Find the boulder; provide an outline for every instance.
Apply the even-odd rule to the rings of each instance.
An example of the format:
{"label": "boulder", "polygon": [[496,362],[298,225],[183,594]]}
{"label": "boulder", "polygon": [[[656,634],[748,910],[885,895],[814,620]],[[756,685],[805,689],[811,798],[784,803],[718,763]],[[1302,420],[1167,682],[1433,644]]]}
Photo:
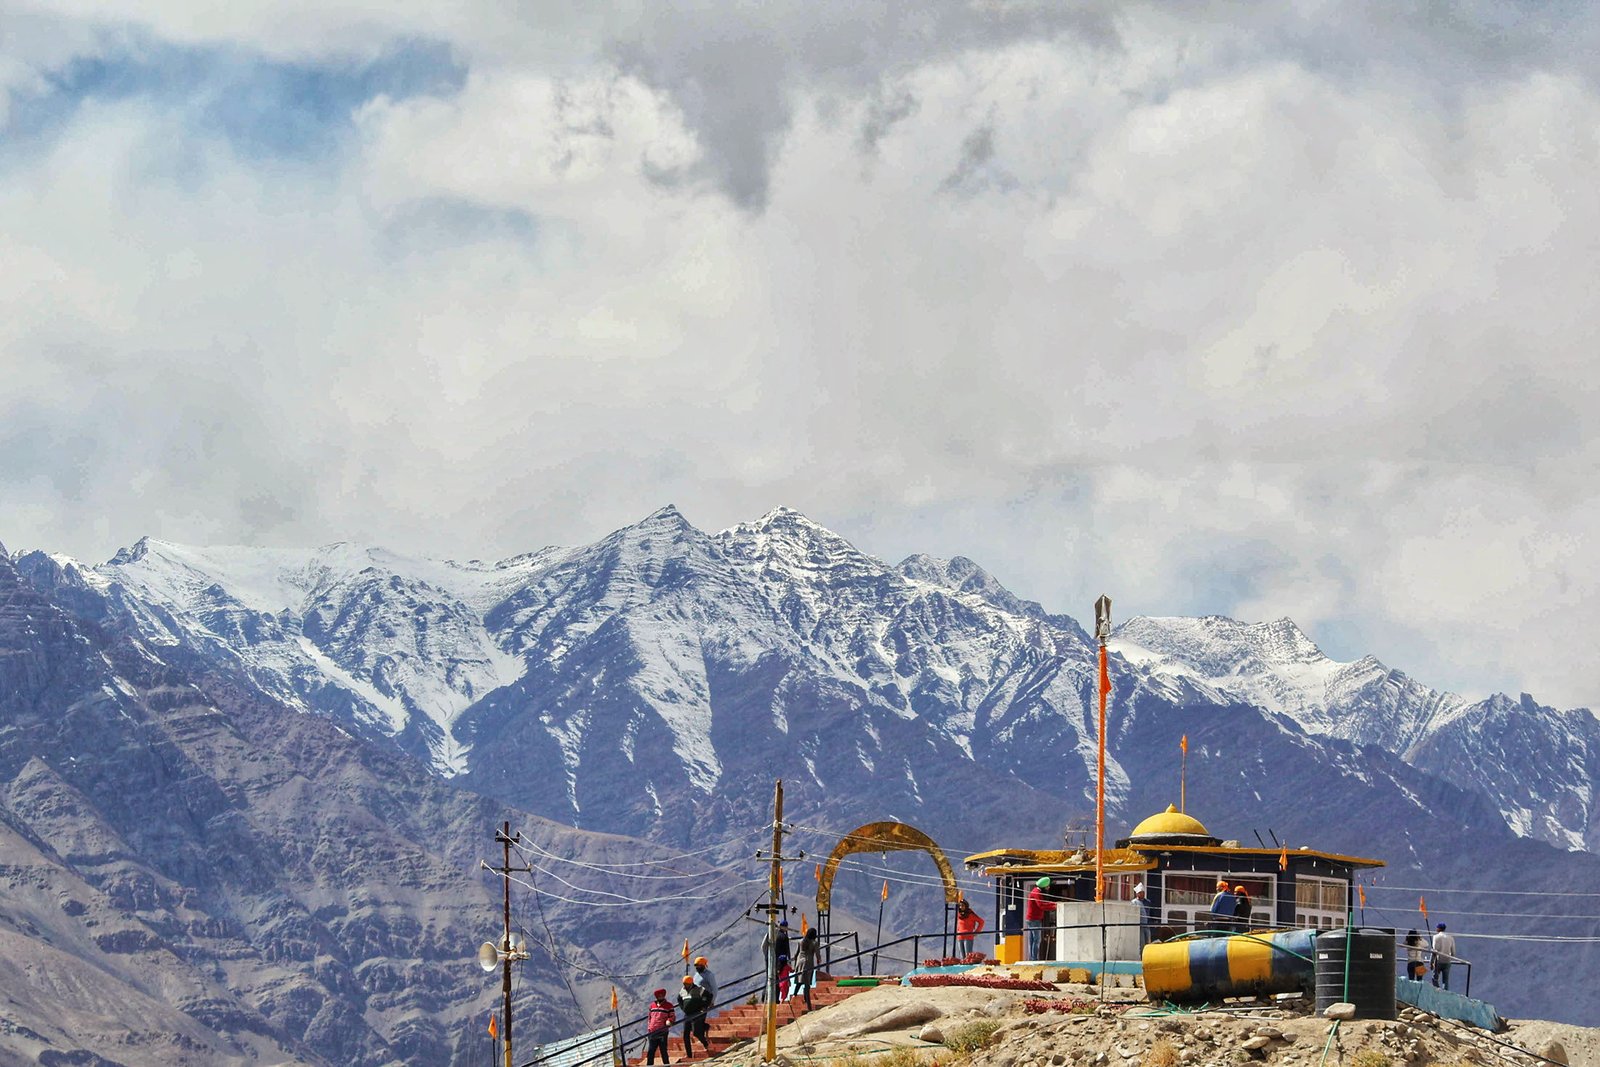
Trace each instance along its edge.
{"label": "boulder", "polygon": [[1537,1051],[1540,1056],[1548,1060],[1564,1065],[1570,1063],[1567,1052],[1562,1042],[1556,1039],[1552,1038],[1541,1045]]}

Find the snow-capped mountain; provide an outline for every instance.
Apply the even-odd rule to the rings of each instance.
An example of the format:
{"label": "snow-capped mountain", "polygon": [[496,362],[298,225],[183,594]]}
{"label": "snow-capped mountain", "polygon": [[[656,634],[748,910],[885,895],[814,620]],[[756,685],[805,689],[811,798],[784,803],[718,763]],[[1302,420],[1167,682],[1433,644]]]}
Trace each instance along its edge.
{"label": "snow-capped mountain", "polygon": [[[710,535],[669,506],[590,545],[544,549],[497,563],[438,561],[343,544],[302,551],[193,548],[146,539],[96,567],[37,552],[14,556],[14,573],[59,615],[125,640],[175,671],[199,672],[287,715],[330,720],[358,741],[428,768],[433,779],[572,826],[688,847],[761,828],[775,777],[798,823],[841,831],[883,817],[912,821],[957,856],[1004,844],[1048,846],[1093,806],[1096,750],[1094,645],[1077,622],[1015,595],[970,560],[914,556],[892,567],[788,508]],[[1485,878],[1565,889],[1600,876],[1600,857],[1566,850],[1591,839],[1594,717],[1501,698],[1472,705],[1370,660],[1332,662],[1290,622],[1144,618],[1124,622],[1113,640],[1107,827],[1116,833],[1177,798],[1178,738],[1189,736],[1188,805],[1227,837],[1266,829],[1291,842],[1388,858],[1399,884],[1459,885],[1455,906],[1491,914],[1502,901],[1472,897]],[[1547,963],[1488,942],[1479,959],[1522,977]],[[1583,992],[1572,1011],[1600,1010],[1600,993]],[[1559,899],[1551,895],[1524,909],[1533,917]],[[47,672],[54,653],[22,661]]]}
{"label": "snow-capped mountain", "polygon": [[[983,767],[1047,789],[1061,778],[1060,764],[1040,757],[1047,739],[1092,766],[1090,641],[1076,622],[1017,596],[969,559],[915,555],[891,567],[787,507],[715,534],[701,533],[670,505],[590,546],[544,549],[495,563],[428,560],[342,543],[304,551],[189,547],[145,539],[96,568],[51,556],[50,564],[103,594],[154,645],[182,645],[235,663],[262,692],[295,708],[329,715],[363,736],[390,740],[446,777],[458,776],[572,822],[650,834],[679,791],[709,796],[725,781],[727,759],[758,733],[802,753],[804,773],[819,785],[840,760],[873,774],[898,762],[883,740],[888,719],[910,725],[921,743],[953,747]],[[1418,767],[1485,794],[1514,831],[1572,849],[1600,839],[1588,769],[1600,756],[1600,727],[1593,716],[1498,698],[1476,703],[1430,688],[1368,656],[1349,663],[1330,660],[1290,619],[1249,623],[1210,618],[1134,618],[1120,625],[1111,644],[1121,689],[1183,704],[1248,704],[1312,735],[1383,748]],[[643,797],[585,796],[584,782],[620,777],[639,782]],[[533,752],[561,772],[514,786]],[[1113,803],[1126,792],[1127,774],[1112,754]],[[909,765],[899,772],[913,801],[920,788]],[[843,720],[815,715],[832,704],[853,709]],[[725,721],[737,703],[737,731]]]}
{"label": "snow-capped mountain", "polygon": [[1570,849],[1593,849],[1600,841],[1600,820],[1592,783],[1600,764],[1600,722],[1587,708],[1563,712],[1539,705],[1526,695],[1517,701],[1500,694],[1476,703],[1426,686],[1369,656],[1347,663],[1331,660],[1288,618],[1253,625],[1211,615],[1203,618],[1133,618],[1118,628],[1110,647],[1129,662],[1156,676],[1179,679],[1286,717],[1310,733],[1384,748],[1419,768],[1484,794],[1515,832]]}

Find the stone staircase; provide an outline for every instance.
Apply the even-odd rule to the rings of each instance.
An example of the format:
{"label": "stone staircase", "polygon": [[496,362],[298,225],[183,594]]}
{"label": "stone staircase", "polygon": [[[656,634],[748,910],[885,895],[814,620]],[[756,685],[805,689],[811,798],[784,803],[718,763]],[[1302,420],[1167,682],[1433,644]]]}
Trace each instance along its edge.
{"label": "stone staircase", "polygon": [[[705,1053],[696,1041],[694,1060],[713,1059],[735,1045],[761,1038],[765,1018],[765,1005],[740,1003],[713,1012],[709,1019],[710,1053]],[[836,979],[818,979],[812,993],[813,1011],[839,1002],[870,987],[856,986],[839,986]],[[793,998],[777,1007],[777,1021],[780,1028],[808,1013],[803,998]],[[686,1059],[682,1039],[682,1019],[674,1025],[668,1045],[671,1061],[676,1064]],[[629,1056],[629,1066],[645,1064],[641,1045],[637,1054]],[[885,977],[885,983],[896,979]]]}

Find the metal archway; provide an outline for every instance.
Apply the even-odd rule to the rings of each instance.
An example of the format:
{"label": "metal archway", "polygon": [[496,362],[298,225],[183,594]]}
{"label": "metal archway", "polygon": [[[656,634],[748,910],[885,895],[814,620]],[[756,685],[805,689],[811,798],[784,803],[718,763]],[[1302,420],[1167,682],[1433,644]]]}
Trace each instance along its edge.
{"label": "metal archway", "polygon": [[831,887],[839,864],[846,856],[860,852],[923,851],[930,855],[938,868],[945,889],[945,943],[953,948],[951,920],[960,895],[952,868],[940,847],[923,832],[905,823],[890,820],[866,824],[843,836],[830,855],[819,876],[816,900],[819,932],[826,946],[831,934]]}

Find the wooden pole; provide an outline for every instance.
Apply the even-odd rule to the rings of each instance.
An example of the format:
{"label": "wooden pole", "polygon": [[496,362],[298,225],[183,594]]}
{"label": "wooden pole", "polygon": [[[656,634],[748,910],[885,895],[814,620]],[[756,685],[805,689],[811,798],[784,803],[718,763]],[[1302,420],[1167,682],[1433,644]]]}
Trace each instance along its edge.
{"label": "wooden pole", "polygon": [[777,967],[776,954],[777,920],[779,908],[780,871],[782,835],[783,789],[781,779],[775,783],[774,815],[771,862],[769,876],[768,926],[766,960],[767,969],[765,1027],[765,1063],[773,1063],[776,1058],[777,1001]]}
{"label": "wooden pole", "polygon": [[504,1029],[504,1067],[512,1067],[512,961],[510,890],[510,851],[512,840],[509,821],[506,821],[497,836],[503,845],[504,927],[502,944],[503,966],[502,984]]}
{"label": "wooden pole", "polygon": [[524,866],[513,867],[510,862],[510,851],[513,844],[521,844],[520,832],[513,834],[508,821],[496,831],[495,840],[503,845],[503,862],[501,868],[493,868],[484,863],[483,867],[500,875],[503,880],[503,932],[499,947],[502,969],[504,1067],[513,1067],[512,1024],[512,962],[528,958],[525,950],[513,948],[511,928],[510,875],[514,872],[529,872],[532,867]]}

